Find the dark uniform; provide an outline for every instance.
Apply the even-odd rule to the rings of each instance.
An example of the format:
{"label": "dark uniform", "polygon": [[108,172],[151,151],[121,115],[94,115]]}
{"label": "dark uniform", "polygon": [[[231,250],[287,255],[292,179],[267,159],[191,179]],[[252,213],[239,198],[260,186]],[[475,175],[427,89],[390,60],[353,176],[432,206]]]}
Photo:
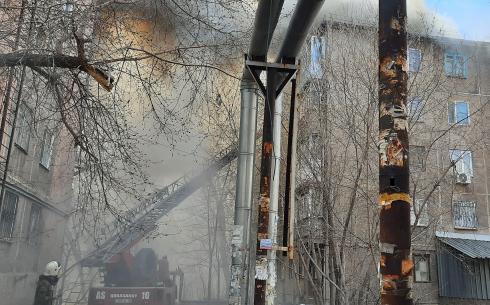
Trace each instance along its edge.
{"label": "dark uniform", "polygon": [[58,276],[52,276],[40,275],[37,285],[34,302],[34,305],[54,305],[54,288],[58,281]]}

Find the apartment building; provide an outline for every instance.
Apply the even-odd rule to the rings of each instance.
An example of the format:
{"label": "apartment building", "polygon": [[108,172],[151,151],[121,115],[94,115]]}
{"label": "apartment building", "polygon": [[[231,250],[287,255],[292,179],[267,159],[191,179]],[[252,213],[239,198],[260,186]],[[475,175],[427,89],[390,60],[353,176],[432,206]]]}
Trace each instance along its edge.
{"label": "apartment building", "polygon": [[[0,223],[0,295],[3,304],[28,305],[32,304],[38,276],[43,272],[47,262],[54,260],[61,261],[62,256],[65,227],[72,205],[73,194],[72,190],[73,170],[73,150],[67,132],[58,121],[39,108],[53,107],[53,99],[47,90],[36,91],[26,86],[23,91],[14,128],[13,121],[13,111],[9,115],[3,138],[6,145],[1,147],[2,174],[6,168],[7,176],[4,186],[4,196],[1,207]],[[1,98],[5,97],[5,87],[0,88]],[[14,108],[17,103],[13,98],[10,105]],[[5,167],[8,159],[9,166]]]}
{"label": "apartment building", "polygon": [[[319,27],[311,38],[304,63],[307,69],[303,74],[301,119],[300,119],[297,229],[299,237],[296,246],[300,255],[293,265],[299,280],[292,284],[284,284],[292,293],[286,299],[314,304],[374,304],[378,303],[379,281],[377,277],[379,216],[377,199],[378,165],[377,36],[376,26],[328,22]],[[408,54],[408,103],[406,111],[409,117],[411,188],[413,200],[411,218],[414,268],[413,273],[413,296],[416,304],[486,304],[490,298],[490,231],[489,227],[490,205],[490,148],[490,43],[428,36],[424,34],[411,33],[409,37]],[[288,278],[287,272],[283,272],[283,280]]]}
{"label": "apartment building", "polygon": [[[0,149],[0,187],[3,198],[0,203],[0,304],[5,305],[32,305],[38,278],[44,270],[46,264],[53,260],[61,261],[66,221],[73,207],[72,203],[73,195],[72,188],[74,159],[73,144],[57,113],[57,96],[51,88],[47,79],[35,73],[29,68],[16,67],[16,68],[0,68],[0,116],[5,122],[4,128],[0,128],[2,139]],[[36,19],[30,15],[36,10],[31,8],[23,16],[32,22],[35,30],[30,30],[20,23],[19,10],[2,10],[0,16],[3,36],[0,52],[7,53],[15,49],[46,48],[48,43],[40,17]],[[15,6],[17,2],[13,1],[4,4]],[[17,47],[13,46],[17,36]],[[39,2],[38,7],[45,8]]]}

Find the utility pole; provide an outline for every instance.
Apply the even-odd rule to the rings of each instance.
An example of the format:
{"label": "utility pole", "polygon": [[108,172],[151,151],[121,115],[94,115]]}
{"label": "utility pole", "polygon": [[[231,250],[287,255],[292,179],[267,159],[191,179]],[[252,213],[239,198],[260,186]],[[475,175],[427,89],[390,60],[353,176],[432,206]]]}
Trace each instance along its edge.
{"label": "utility pole", "polygon": [[406,23],[407,19],[406,0],[379,0],[379,140],[378,144],[379,152],[379,187],[380,219],[380,247],[381,305],[412,305],[411,285],[411,276],[413,265],[411,254],[410,216],[409,173],[409,148],[407,110],[406,106],[407,98],[407,40]]}

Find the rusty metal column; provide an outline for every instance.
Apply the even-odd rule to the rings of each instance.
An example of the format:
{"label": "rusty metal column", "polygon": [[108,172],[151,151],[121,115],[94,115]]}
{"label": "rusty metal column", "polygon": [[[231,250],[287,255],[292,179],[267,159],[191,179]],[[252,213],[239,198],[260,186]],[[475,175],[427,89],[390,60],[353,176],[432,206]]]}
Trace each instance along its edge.
{"label": "rusty metal column", "polygon": [[407,42],[406,23],[407,17],[406,0],[379,0],[379,7],[379,163],[379,187],[380,219],[380,241],[381,304],[400,305],[409,305],[413,304],[411,293],[412,279],[411,274],[413,266],[411,258],[410,209],[411,200],[409,194],[409,155],[408,126],[406,106],[407,96]]}
{"label": "rusty metal column", "polygon": [[260,196],[258,206],[257,246],[256,255],[256,270],[254,300],[254,305],[265,305],[266,282],[268,276],[267,265],[267,250],[260,247],[260,241],[264,239],[268,239],[269,205],[270,201],[272,157],[273,143],[273,117],[275,109],[275,105],[277,85],[276,83],[277,75],[277,71],[272,67],[267,70],[267,82],[263,124],[262,151],[261,160],[260,183]]}

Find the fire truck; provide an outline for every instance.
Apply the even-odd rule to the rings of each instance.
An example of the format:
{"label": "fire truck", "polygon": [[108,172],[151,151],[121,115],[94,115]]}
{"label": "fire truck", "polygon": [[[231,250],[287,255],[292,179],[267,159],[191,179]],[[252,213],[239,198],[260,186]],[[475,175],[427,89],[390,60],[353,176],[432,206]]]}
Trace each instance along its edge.
{"label": "fire truck", "polygon": [[153,249],[143,248],[134,255],[130,251],[137,243],[156,230],[158,220],[166,215],[203,185],[218,171],[232,162],[239,155],[236,146],[198,174],[184,176],[156,192],[134,209],[128,211],[124,218],[134,220],[124,226],[117,222],[113,222],[101,231],[102,239],[94,250],[79,262],[82,267],[103,269],[103,287],[90,287],[88,305],[114,305],[118,304],[143,305],[172,305],[182,297],[183,273],[179,268],[174,272],[169,272],[169,264],[166,257],[158,258]]}
{"label": "fire truck", "polygon": [[[166,255],[158,259],[153,249],[147,248],[143,248],[134,256],[127,252],[114,257],[111,262],[106,263],[104,275],[104,287],[94,287],[90,288],[88,305],[115,305],[119,304],[142,305],[174,305],[179,296],[178,292],[181,292],[183,283],[183,272],[179,269],[170,273],[169,264]],[[177,278],[179,281],[178,286],[176,282]]]}

